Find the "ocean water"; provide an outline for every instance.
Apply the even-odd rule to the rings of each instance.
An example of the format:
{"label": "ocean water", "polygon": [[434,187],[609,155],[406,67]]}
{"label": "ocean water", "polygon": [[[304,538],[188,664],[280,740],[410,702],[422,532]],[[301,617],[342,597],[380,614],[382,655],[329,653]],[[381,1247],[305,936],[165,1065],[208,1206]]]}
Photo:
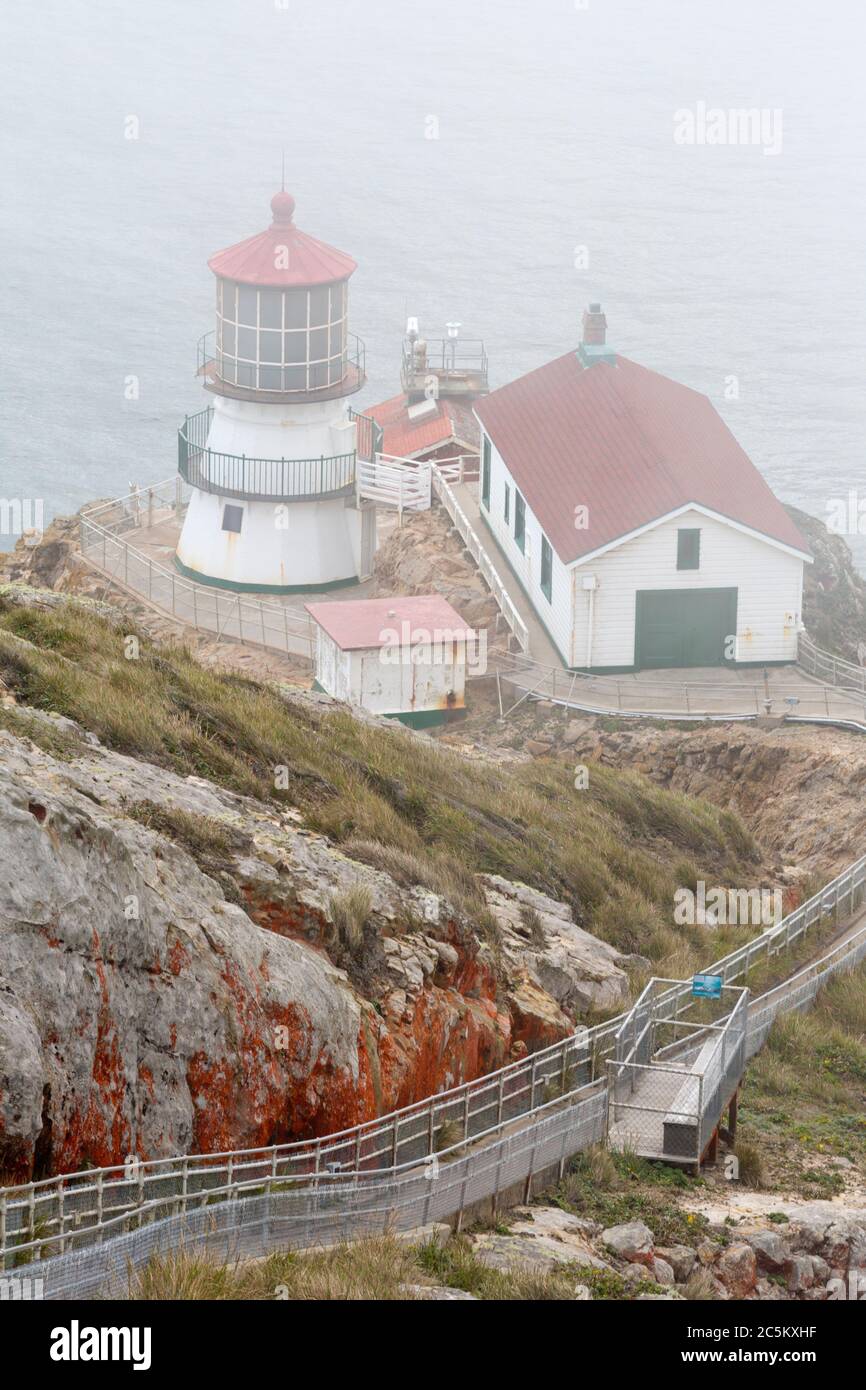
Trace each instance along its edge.
{"label": "ocean water", "polygon": [[[859,0],[807,5],[784,0],[475,0],[129,0],[44,0],[0,7],[0,173],[0,262],[4,281],[0,317],[0,496],[43,499],[46,518],[175,472],[175,428],[204,402],[194,375],[196,340],[213,322],[209,253],[267,225],[283,152],[299,226],[351,253],[360,264],[352,283],[352,327],[367,343],[368,386],[354,404],[372,403],[398,390],[400,340],[407,312],[434,338],[452,318],[486,342],[495,386],[576,345],[585,303],[601,300],[616,349],[709,394],[778,495],[820,516],[852,490],[866,499],[866,301],[863,284],[866,117],[861,73],[865,15]],[[679,144],[673,114],[699,105],[779,111],[775,154],[756,144]],[[849,538],[866,571],[866,535]]]}

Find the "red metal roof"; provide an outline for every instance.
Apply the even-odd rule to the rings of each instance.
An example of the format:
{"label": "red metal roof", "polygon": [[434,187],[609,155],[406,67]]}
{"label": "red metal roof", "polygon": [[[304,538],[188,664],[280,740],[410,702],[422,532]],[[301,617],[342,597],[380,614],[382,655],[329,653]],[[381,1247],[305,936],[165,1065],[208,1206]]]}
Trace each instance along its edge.
{"label": "red metal roof", "polygon": [[364,407],[364,414],[372,417],[383,429],[383,441],[382,452],[399,457],[414,458],[453,440],[455,444],[455,453],[468,450],[477,452],[479,447],[479,428],[470,402],[453,398],[440,398],[435,411],[415,419],[409,418],[406,397],[401,394],[372,407]]}
{"label": "red metal roof", "polygon": [[268,229],[216,253],[207,263],[216,276],[258,286],[291,287],[307,287],[347,279],[357,267],[356,262],[346,254],[300,231],[293,223],[295,200],[289,193],[278,192],[271,201],[274,220]]}
{"label": "red metal roof", "polygon": [[[688,504],[698,504],[809,555],[806,541],[706,396],[618,355],[585,368],[576,354],[570,352],[477,401],[474,409],[560,559],[567,564]],[[575,507],[588,508],[588,528],[575,528]]]}
{"label": "red metal roof", "polygon": [[397,633],[399,641],[403,642],[403,624],[408,624],[409,641],[437,641],[436,633],[452,633],[456,641],[474,634],[454,608],[440,594],[312,603],[304,605],[314,621],[344,650],[379,648],[394,640],[389,634]]}

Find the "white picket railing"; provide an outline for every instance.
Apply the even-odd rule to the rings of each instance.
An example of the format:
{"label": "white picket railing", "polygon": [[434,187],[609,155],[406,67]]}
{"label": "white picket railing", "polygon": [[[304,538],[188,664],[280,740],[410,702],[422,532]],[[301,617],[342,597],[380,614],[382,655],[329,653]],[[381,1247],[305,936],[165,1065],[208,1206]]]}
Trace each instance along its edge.
{"label": "white picket railing", "polygon": [[413,462],[378,453],[373,461],[358,460],[356,478],[356,487],[359,500],[367,500],[382,505],[396,508],[400,516],[405,511],[416,511],[429,510],[431,503],[431,477],[429,465]]}

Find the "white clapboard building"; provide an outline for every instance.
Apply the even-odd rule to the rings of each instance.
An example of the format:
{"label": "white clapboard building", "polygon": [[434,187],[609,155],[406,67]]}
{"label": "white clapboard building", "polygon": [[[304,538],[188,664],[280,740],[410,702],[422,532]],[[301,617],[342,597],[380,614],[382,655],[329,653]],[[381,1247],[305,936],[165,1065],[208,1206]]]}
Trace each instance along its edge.
{"label": "white clapboard building", "polygon": [[416,727],[427,727],[464,714],[467,663],[477,667],[479,654],[476,632],[467,626],[455,609],[438,594],[364,600],[315,602],[305,605],[316,627],[315,687],[341,700]]}
{"label": "white clapboard building", "polygon": [[581,346],[481,399],[474,406],[481,426],[480,511],[568,668],[607,672],[643,669],[794,662],[798,652],[804,564],[811,562],[805,539],[706,396],[618,355],[606,345],[606,318],[596,304],[584,316]]}

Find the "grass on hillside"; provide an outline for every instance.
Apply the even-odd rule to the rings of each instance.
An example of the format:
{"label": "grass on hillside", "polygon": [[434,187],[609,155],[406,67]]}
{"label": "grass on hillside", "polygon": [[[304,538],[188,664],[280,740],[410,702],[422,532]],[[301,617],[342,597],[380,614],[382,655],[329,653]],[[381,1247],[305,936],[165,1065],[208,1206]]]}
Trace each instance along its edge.
{"label": "grass on hillside", "polygon": [[751,1062],[745,1078],[740,1111],[740,1141],[761,1152],[762,1184],[768,1187],[788,1186],[811,1198],[830,1196],[844,1188],[843,1170],[831,1164],[834,1157],[851,1160],[862,1181],[866,1176],[866,969],[862,968],[831,981],[819,996],[810,1013],[788,1013],[777,1020],[762,1051]]}
{"label": "grass on hillside", "polygon": [[[455,900],[482,928],[489,923],[476,872],[490,872],[521,880],[572,905],[578,922],[624,951],[648,956],[661,973],[683,973],[748,939],[754,929],[675,928],[672,923],[674,889],[699,877],[733,886],[749,886],[758,874],[756,848],[736,816],[696,799],[658,788],[639,775],[594,765],[588,790],[576,791],[566,766],[553,761],[504,766],[462,760],[458,753],[397,728],[379,728],[359,722],[346,711],[289,703],[278,691],[242,677],[207,670],[187,650],[155,647],[140,633],[140,659],[125,659],[123,630],[75,603],[52,610],[15,607],[0,598],[0,677],[21,704],[69,716],[112,748],[188,775],[205,777],[242,794],[301,807],[309,825],[405,882],[421,882]],[[55,752],[56,738],[32,723],[29,736]]]}
{"label": "grass on hillside", "polygon": [[646,1281],[633,1285],[614,1274],[567,1263],[546,1274],[517,1265],[508,1272],[491,1269],[480,1259],[467,1238],[457,1236],[443,1244],[435,1241],[414,1247],[389,1237],[370,1238],[348,1245],[307,1253],[280,1252],[260,1261],[220,1265],[203,1257],[182,1253],[152,1259],[145,1269],[130,1280],[129,1297],[134,1300],[190,1301],[219,1300],[413,1301],[418,1298],[417,1287],[436,1285],[464,1291],[481,1300],[574,1301],[579,1284],[590,1287],[594,1298],[631,1299],[643,1291],[658,1292],[656,1285]]}
{"label": "grass on hillside", "polygon": [[627,1153],[614,1152],[602,1146],[594,1146],[572,1158],[565,1177],[548,1200],[574,1214],[598,1221],[604,1228],[641,1219],[653,1231],[657,1246],[679,1245],[697,1246],[704,1237],[707,1223],[703,1217],[682,1211],[677,1204],[678,1198],[701,1189],[702,1180],[693,1178],[679,1168],[658,1163]]}

